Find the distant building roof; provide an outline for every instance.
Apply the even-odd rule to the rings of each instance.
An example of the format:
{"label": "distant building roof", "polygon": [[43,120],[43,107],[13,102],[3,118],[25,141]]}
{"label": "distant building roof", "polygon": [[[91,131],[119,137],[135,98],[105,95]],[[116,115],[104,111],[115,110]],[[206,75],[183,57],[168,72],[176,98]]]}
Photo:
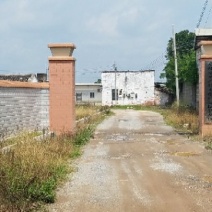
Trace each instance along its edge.
{"label": "distant building roof", "polygon": [[12,75],[0,75],[0,80],[6,80],[13,81],[28,82],[28,80],[31,76],[31,74],[21,75],[14,75],[10,74]]}
{"label": "distant building roof", "polygon": [[173,92],[169,89],[167,88],[165,83],[157,82],[155,82],[155,89],[162,92],[169,94],[172,94],[173,96]]}
{"label": "distant building roof", "polygon": [[127,70],[129,71],[118,71],[112,70],[110,71],[104,71],[101,73],[116,73],[114,72],[119,73],[136,73],[149,72],[153,72],[156,70],[146,70],[132,71]]}
{"label": "distant building roof", "polygon": [[99,83],[75,83],[75,86],[100,86],[103,84]]}

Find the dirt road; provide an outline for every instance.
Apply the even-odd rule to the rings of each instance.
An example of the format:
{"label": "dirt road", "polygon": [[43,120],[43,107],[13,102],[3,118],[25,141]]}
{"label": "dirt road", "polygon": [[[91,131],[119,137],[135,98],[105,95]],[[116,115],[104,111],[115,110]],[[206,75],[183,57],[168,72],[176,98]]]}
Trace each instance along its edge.
{"label": "dirt road", "polygon": [[76,167],[77,171],[73,173],[69,180],[58,192],[58,197],[57,202],[49,207],[49,211],[68,212],[133,212],[147,211],[162,212],[188,212],[192,211],[201,212],[201,211],[208,212],[212,211],[212,152],[205,150],[202,144],[193,141],[184,136],[178,134],[169,126],[165,125],[162,116],[155,112],[126,110],[116,110],[114,116],[110,117],[99,125],[91,142],[84,148],[84,152],[81,158],[76,161]]}

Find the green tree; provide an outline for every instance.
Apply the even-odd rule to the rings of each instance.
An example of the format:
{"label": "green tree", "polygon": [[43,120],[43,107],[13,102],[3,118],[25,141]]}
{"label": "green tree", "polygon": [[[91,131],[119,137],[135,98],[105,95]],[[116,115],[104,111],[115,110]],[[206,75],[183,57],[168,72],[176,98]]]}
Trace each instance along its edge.
{"label": "green tree", "polygon": [[[193,84],[197,83],[198,79],[198,69],[197,69],[195,53],[194,46],[194,38],[195,34],[186,30],[184,30],[176,34],[176,48],[177,52],[178,68],[178,73],[179,83],[180,85],[185,82],[192,84]],[[161,78],[166,78],[167,80],[166,84],[168,88],[169,88],[173,91],[175,91],[175,70],[174,59],[173,42],[173,38],[170,38],[168,42],[166,56],[167,62],[163,71],[165,71],[161,74]]]}
{"label": "green tree", "polygon": [[95,83],[101,83],[101,79],[97,79],[99,80],[95,81]]}

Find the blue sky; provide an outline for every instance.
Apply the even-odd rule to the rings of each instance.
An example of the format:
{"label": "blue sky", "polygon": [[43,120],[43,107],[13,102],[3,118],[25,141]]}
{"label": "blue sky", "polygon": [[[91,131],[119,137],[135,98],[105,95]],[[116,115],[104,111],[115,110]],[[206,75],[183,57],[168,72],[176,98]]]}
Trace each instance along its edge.
{"label": "blue sky", "polygon": [[[51,0],[0,0],[0,31],[1,35],[0,44],[0,73],[8,74],[13,73],[32,73],[45,72],[48,65],[48,56],[50,56],[50,51],[47,47],[48,43],[69,42],[74,43],[77,47],[73,54],[76,59],[76,82],[93,82],[100,78],[101,71],[112,69],[112,66],[115,61],[118,70],[129,70],[156,69],[156,77],[163,68],[165,61],[162,56],[165,54],[167,42],[172,35],[172,24],[174,24],[176,32],[186,29],[194,31],[202,10],[204,0],[159,0],[157,1],[149,0]],[[212,5],[212,0],[210,0],[202,21],[201,28],[212,28],[212,16],[209,12]]]}

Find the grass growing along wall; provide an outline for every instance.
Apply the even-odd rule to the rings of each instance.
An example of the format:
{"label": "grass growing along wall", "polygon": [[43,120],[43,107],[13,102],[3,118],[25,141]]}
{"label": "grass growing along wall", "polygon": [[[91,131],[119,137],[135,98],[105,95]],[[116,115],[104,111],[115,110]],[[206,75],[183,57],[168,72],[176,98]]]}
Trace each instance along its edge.
{"label": "grass growing along wall", "polygon": [[69,172],[72,171],[68,162],[69,159],[77,157],[81,154],[80,147],[86,143],[89,140],[93,133],[95,125],[98,121],[102,119],[102,114],[88,121],[91,121],[85,125],[80,125],[75,135],[67,135],[39,142],[34,140],[31,135],[27,135],[19,136],[14,147],[6,154],[0,153],[0,211],[30,211],[41,202],[51,203],[55,201],[55,190],[60,183],[64,180]]}
{"label": "grass growing along wall", "polygon": [[199,132],[199,127],[198,114],[196,110],[195,109],[184,106],[180,106],[179,108],[174,105],[172,107],[168,108],[159,109],[158,112],[160,112],[163,116],[167,124],[171,125],[172,126],[181,131],[183,131],[192,134],[198,134]]}

